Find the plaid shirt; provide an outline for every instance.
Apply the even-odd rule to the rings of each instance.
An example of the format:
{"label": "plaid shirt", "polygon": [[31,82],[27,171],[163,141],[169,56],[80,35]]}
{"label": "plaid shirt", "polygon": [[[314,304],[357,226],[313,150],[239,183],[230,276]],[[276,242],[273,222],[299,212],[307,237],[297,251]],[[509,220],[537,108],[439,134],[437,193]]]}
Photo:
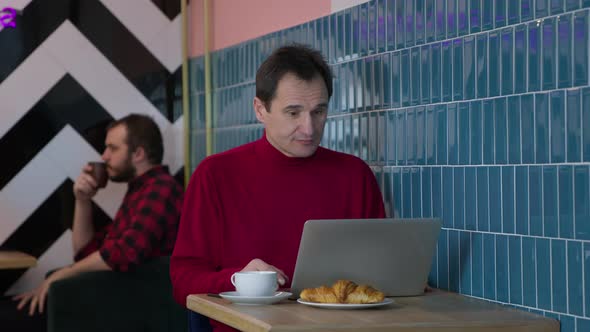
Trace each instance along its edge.
{"label": "plaid shirt", "polygon": [[96,231],[91,241],[76,254],[75,259],[77,261],[98,250],[104,261],[115,271],[127,271],[133,267],[153,257],[170,255],[174,247],[182,205],[183,195],[183,189],[169,173],[167,168],[163,166],[157,166],[128,182],[128,190],[113,222],[101,229]]}

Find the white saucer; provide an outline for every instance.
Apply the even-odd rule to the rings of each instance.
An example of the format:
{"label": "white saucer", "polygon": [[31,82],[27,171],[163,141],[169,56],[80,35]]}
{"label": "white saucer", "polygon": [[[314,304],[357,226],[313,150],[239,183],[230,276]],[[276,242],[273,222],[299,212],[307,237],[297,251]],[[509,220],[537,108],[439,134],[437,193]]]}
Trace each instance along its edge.
{"label": "white saucer", "polygon": [[360,304],[350,304],[328,303],[322,303],[308,302],[303,300],[300,298],[296,301],[299,303],[310,306],[328,309],[362,309],[378,307],[388,305],[395,302],[393,299],[385,298],[384,301],[378,303]]}
{"label": "white saucer", "polygon": [[272,296],[263,296],[257,297],[243,296],[239,295],[236,291],[231,291],[229,292],[223,292],[218,294],[223,298],[228,300],[236,304],[247,305],[262,305],[273,304],[290,297],[293,294],[289,292],[277,292]]}

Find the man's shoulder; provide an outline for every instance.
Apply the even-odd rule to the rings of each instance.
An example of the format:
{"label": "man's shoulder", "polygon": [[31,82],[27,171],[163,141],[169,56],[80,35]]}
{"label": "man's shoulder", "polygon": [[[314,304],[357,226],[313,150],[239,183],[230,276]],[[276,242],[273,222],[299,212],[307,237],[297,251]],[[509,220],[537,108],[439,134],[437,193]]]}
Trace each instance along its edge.
{"label": "man's shoulder", "polygon": [[358,157],[353,155],[341,152],[336,151],[321,147],[318,147],[318,150],[321,160],[327,162],[337,164],[341,167],[360,168],[369,168],[365,161]]}
{"label": "man's shoulder", "polygon": [[250,158],[254,156],[254,146],[255,142],[251,142],[236,147],[223,152],[218,153],[207,157],[200,162],[197,169],[205,170],[216,169],[223,169],[228,167],[237,166],[237,163],[242,163],[246,161]]}

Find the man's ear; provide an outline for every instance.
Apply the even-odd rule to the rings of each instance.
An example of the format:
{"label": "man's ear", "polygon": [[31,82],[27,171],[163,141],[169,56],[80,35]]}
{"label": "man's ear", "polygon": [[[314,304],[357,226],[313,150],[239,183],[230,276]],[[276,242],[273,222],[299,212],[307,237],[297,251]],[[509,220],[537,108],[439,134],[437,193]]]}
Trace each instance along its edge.
{"label": "man's ear", "polygon": [[144,161],[146,158],[146,154],[145,150],[142,146],[138,146],[132,153],[132,160],[134,163],[138,163]]}
{"label": "man's ear", "polygon": [[264,123],[265,123],[266,115],[267,111],[265,106],[263,102],[257,97],[255,97],[253,103],[254,110],[257,118],[259,122]]}

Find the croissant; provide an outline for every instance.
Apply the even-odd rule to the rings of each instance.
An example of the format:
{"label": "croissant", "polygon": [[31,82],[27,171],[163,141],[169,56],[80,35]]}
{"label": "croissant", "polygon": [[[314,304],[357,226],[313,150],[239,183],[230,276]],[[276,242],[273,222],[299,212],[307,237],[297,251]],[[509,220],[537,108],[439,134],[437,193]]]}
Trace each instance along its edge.
{"label": "croissant", "polygon": [[305,301],[321,303],[361,304],[376,303],[384,301],[384,294],[372,287],[367,285],[358,285],[351,281],[345,280],[339,280],[330,287],[323,286],[316,288],[312,288],[304,289],[299,296]]}

